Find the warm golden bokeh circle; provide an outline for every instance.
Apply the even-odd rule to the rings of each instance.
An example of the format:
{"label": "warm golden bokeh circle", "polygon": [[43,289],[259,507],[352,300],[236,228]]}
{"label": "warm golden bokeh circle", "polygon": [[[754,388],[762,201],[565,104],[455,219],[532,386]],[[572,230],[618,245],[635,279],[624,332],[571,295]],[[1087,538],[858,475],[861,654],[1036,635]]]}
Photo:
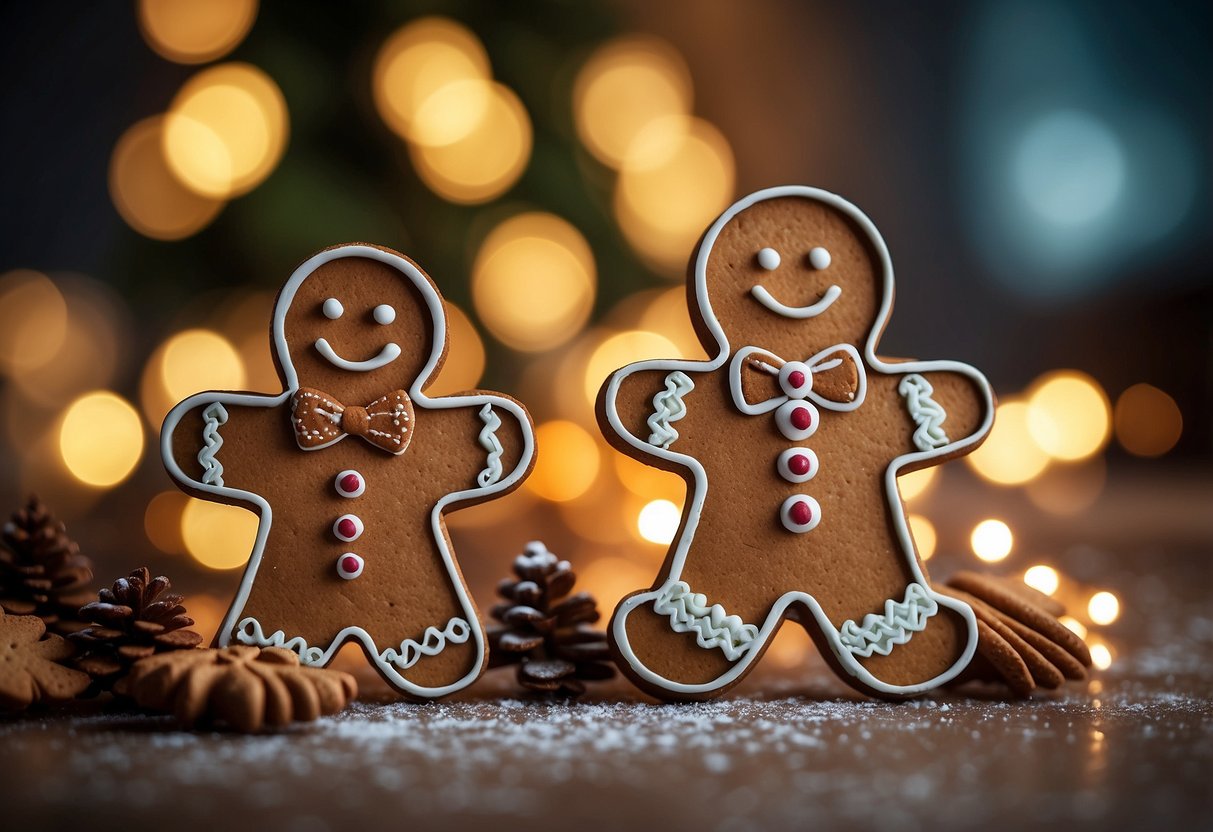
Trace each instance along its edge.
{"label": "warm golden bokeh circle", "polygon": [[163,151],[163,117],[152,117],[136,123],[123,134],[112,153],[109,171],[109,190],[116,209],[129,226],[145,236],[160,240],[179,240],[193,235],[209,224],[225,205],[223,200],[200,195],[183,185],[169,167]]}
{"label": "warm golden bokeh circle", "polygon": [[146,365],[141,382],[140,397],[144,412],[150,424],[158,427],[171,408],[189,396],[207,390],[240,390],[246,387],[246,374],[240,354],[228,340],[218,333],[203,329],[189,329],[173,335],[157,348]]}
{"label": "warm golden bokeh circle", "polygon": [[492,230],[482,244],[473,265],[472,285],[473,299],[478,316],[495,338],[512,348],[524,351],[542,351],[561,345],[578,333],[587,322],[595,299],[597,276],[593,253],[581,233],[565,220],[548,213],[532,212],[511,217]]}
{"label": "warm golden bokeh circle", "polygon": [[935,553],[937,542],[937,533],[934,524],[925,516],[917,514],[910,514],[906,518],[920,558],[925,561],[931,558]]}
{"label": "warm golden bokeh circle", "polygon": [[144,442],[142,423],[135,408],[123,398],[112,392],[102,390],[88,393],[78,398],[70,404],[63,415],[59,430],[59,449],[63,463],[70,474],[85,485],[101,488],[111,487],[123,481],[132,473],[142,457]]}
{"label": "warm golden bokeh circle", "polygon": [[149,502],[144,513],[144,527],[148,540],[159,550],[167,554],[184,554],[186,550],[182,534],[182,517],[190,498],[179,491],[173,490],[157,493]]}
{"label": "warm golden bokeh circle", "polygon": [[203,63],[218,59],[236,47],[249,32],[257,16],[258,0],[139,0],[137,7],[139,27],[148,45],[162,56],[177,63],[190,64]]}
{"label": "warm golden bokeh circle", "polygon": [[983,444],[964,458],[969,466],[983,478],[990,482],[1001,485],[1021,485],[1039,476],[1049,464],[1049,456],[1036,444],[1028,427],[1029,407],[1024,401],[1006,400],[997,407],[996,416],[992,430]]}
{"label": "warm golden bokeh circle", "polygon": [[18,375],[38,370],[53,359],[65,341],[68,329],[68,310],[66,301],[59,289],[47,276],[35,271],[22,269],[9,272],[0,277],[0,375]]}
{"label": "warm golden bokeh circle", "polygon": [[1147,383],[1139,383],[1128,388],[1118,397],[1115,408],[1115,428],[1118,441],[1127,452],[1136,456],[1147,457],[1161,456],[1171,450],[1179,440],[1183,431],[1183,419],[1181,411],[1173,398],[1161,389]]}
{"label": "warm golden bokeh circle", "polygon": [[541,424],[536,430],[536,465],[531,475],[525,482],[527,487],[542,498],[558,502],[573,500],[587,491],[594,484],[600,465],[600,454],[596,441],[585,429],[570,421],[558,420]]}
{"label": "warm golden bokeh circle", "polygon": [[1033,440],[1044,452],[1057,459],[1071,461],[1088,458],[1103,449],[1110,434],[1111,410],[1106,394],[1094,379],[1083,373],[1071,370],[1063,370],[1047,374],[1036,381],[1028,392],[1028,428]]}
{"label": "warm golden bokeh circle", "polygon": [[973,552],[981,560],[991,563],[1002,561],[1009,556],[1013,547],[1013,535],[1006,523],[997,519],[986,519],[977,524],[970,535],[970,541]]}
{"label": "warm golden bokeh circle", "polygon": [[428,395],[438,397],[475,389],[479,383],[485,369],[486,357],[484,345],[479,334],[469,318],[457,305],[446,300],[448,348],[444,363],[435,381],[426,391]]}
{"label": "warm golden bokeh circle", "polygon": [[668,338],[655,332],[639,330],[632,330],[611,335],[599,344],[590,356],[586,365],[583,382],[585,399],[591,403],[595,401],[600,388],[610,374],[628,364],[647,359],[676,357],[677,347]]}
{"label": "warm golden bokeh circle", "polygon": [[246,563],[252,551],[258,526],[258,517],[249,510],[213,502],[190,498],[181,515],[181,534],[186,549],[192,558],[205,567],[218,570],[234,569]]}
{"label": "warm golden bokeh circle", "polygon": [[900,475],[897,480],[900,493],[903,500],[910,501],[926,495],[932,490],[937,480],[937,476],[940,469],[936,465]]}

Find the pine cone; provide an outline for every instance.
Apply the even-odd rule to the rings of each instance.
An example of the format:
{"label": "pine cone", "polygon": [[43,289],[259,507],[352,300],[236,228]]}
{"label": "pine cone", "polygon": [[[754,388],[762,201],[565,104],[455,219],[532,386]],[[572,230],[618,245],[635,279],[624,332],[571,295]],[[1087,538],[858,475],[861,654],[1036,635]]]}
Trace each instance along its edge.
{"label": "pine cone", "polygon": [[568,595],[575,582],[575,575],[567,561],[560,560],[539,541],[527,543],[525,553],[516,557],[513,566],[517,579],[503,579],[498,586],[498,593],[505,601],[494,606],[490,614],[502,625],[489,627],[490,667],[518,664],[517,676],[519,683],[530,690],[576,696],[585,692],[585,682],[608,679],[614,675],[605,634],[588,626],[600,618],[594,597],[584,592]]}
{"label": "pine cone", "polygon": [[68,537],[65,528],[36,496],[31,495],[25,507],[15,512],[0,532],[0,608],[12,615],[34,615],[40,618],[50,631],[65,634],[83,627],[77,616],[78,608],[92,597],[88,589],[93,577],[92,561],[80,552],[77,544]]}
{"label": "pine cone", "polygon": [[203,640],[201,635],[187,628],[195,623],[187,614],[180,595],[164,593],[172,587],[166,577],[151,578],[148,568],[142,567],[114,583],[112,589],[101,589],[98,599],[79,608],[80,618],[93,624],[69,636],[82,653],[75,661],[76,666],[93,677],[95,690],[112,689],[121,696],[127,693],[124,677],[136,661],[164,652],[196,648]]}
{"label": "pine cone", "polygon": [[337,713],[358,695],[356,680],[349,674],[334,670],[300,666],[298,655],[284,648],[242,646],[174,652],[137,661],[129,676],[131,694],[140,707],[173,713],[182,725],[193,726],[204,723],[222,723],[240,732],[252,733]]}

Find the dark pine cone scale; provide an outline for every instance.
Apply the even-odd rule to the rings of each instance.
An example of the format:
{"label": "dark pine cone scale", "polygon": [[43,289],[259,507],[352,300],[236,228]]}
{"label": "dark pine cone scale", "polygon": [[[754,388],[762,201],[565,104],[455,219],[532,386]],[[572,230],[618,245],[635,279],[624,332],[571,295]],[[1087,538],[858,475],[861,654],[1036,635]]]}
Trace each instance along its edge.
{"label": "dark pine cone scale", "polygon": [[568,561],[560,560],[537,541],[528,544],[524,553],[515,558],[513,568],[516,578],[503,579],[496,590],[504,600],[493,607],[490,614],[501,624],[489,627],[490,668],[518,664],[517,677],[520,684],[533,691],[575,696],[586,692],[585,682],[609,679],[615,674],[605,634],[590,627],[600,617],[595,600],[589,593],[581,592],[570,595],[576,578]]}
{"label": "dark pine cone scale", "polygon": [[84,625],[77,618],[78,608],[92,597],[89,586],[93,578],[92,562],[67,535],[65,527],[36,496],[31,496],[24,507],[15,512],[0,531],[0,607],[9,615],[37,615],[51,632],[68,634]]}
{"label": "dark pine cone scale", "polygon": [[136,661],[167,651],[197,648],[203,639],[201,635],[189,629],[195,621],[187,616],[181,595],[169,593],[170,581],[164,576],[152,578],[148,569],[143,567],[115,582],[112,588],[100,590],[99,599],[80,607],[80,617],[91,625],[70,636],[81,652],[75,662],[78,668],[89,673],[98,689],[111,689],[120,694],[124,693],[124,677]]}

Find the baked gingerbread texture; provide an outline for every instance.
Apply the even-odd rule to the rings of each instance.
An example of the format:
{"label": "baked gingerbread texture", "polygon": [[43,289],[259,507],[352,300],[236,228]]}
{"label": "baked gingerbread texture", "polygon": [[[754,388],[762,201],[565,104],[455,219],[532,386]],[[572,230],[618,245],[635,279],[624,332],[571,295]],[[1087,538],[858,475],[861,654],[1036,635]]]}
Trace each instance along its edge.
{"label": "baked gingerbread texture", "polygon": [[981,373],[957,361],[917,361],[879,356],[878,343],[892,311],[895,276],[886,246],[874,224],[850,202],[820,189],[792,186],[759,191],[734,204],[708,229],[689,262],[688,299],[691,317],[710,360],[647,360],[619,369],[606,380],[596,401],[600,427],[615,448],[643,463],[679,473],[688,491],[681,525],[652,587],[625,597],[608,627],[612,648],[623,671],[646,692],[666,699],[703,699],[719,695],[746,676],[786,619],[803,625],[840,678],[865,693],[892,698],[924,693],[958,676],[975,654],[979,625],[970,604],[935,591],[917,553],[897,486],[897,476],[953,459],[976,449],[992,427],[995,397]]}
{"label": "baked gingerbread texture", "polygon": [[410,259],[388,249],[351,243],[322,251],[299,266],[279,292],[271,323],[271,345],[282,386],[280,393],[206,392],[188,398],[167,414],[162,433],[162,456],[172,479],[190,495],[250,509],[260,516],[257,538],[235,599],[216,637],[216,646],[284,647],[295,652],[304,665],[325,666],[343,643],[355,640],[384,679],[404,695],[428,699],[464,688],[480,675],[488,659],[483,625],[463,579],[444,523],[445,514],[513,491],[531,470],[534,456],[533,427],[525,408],[506,395],[481,391],[432,398],[424,392],[439,374],[447,348],[446,314],[441,296],[432,279]]}

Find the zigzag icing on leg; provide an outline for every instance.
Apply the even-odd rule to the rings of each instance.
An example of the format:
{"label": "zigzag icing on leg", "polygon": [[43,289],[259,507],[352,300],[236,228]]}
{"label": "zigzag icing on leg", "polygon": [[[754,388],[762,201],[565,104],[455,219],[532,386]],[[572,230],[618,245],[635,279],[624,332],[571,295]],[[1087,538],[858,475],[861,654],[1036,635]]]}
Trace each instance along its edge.
{"label": "zigzag icing on leg", "polygon": [[324,651],[318,647],[309,647],[302,637],[287,638],[282,630],[276,631],[267,637],[259,621],[251,617],[247,617],[240,622],[237,628],[236,639],[243,644],[262,647],[279,647],[294,651],[299,655],[301,664],[305,665],[316,664],[323,661]]}
{"label": "zigzag icing on leg", "polygon": [[757,626],[744,623],[739,616],[727,614],[721,604],[707,605],[706,595],[698,593],[693,593],[685,582],[679,581],[667,586],[654,601],[654,611],[661,615],[669,617],[672,629],[678,633],[695,632],[698,645],[706,649],[719,648],[730,661],[735,661],[743,655],[757,639],[759,631]]}
{"label": "zigzag icing on leg", "polygon": [[382,661],[394,664],[402,669],[407,669],[411,667],[424,656],[435,656],[442,652],[448,642],[459,644],[466,642],[471,635],[471,626],[466,620],[456,617],[450,620],[442,630],[432,626],[426,628],[420,642],[410,639],[404,639],[398,651],[392,648],[385,649],[379,656]]}
{"label": "zigzag icing on leg", "polygon": [[478,438],[481,445],[488,453],[485,468],[477,475],[477,483],[482,487],[490,486],[499,480],[503,472],[503,467],[500,460],[503,453],[503,447],[496,435],[496,431],[502,424],[501,420],[494,412],[491,404],[485,404],[483,408],[479,411],[479,415],[484,424]]}
{"label": "zigzag icing on leg", "polygon": [[198,462],[203,466],[204,472],[202,478],[204,484],[222,487],[224,483],[222,476],[224,468],[215,456],[224,442],[217,429],[228,421],[229,414],[220,402],[213,402],[204,411],[205,426],[203,432],[204,447],[197,455]]}
{"label": "zigzag icing on leg", "polygon": [[916,581],[907,586],[904,600],[900,602],[890,599],[885,602],[885,611],[883,615],[872,613],[865,616],[861,625],[850,619],[839,629],[839,638],[843,646],[855,655],[866,658],[876,653],[886,656],[890,654],[893,647],[907,643],[914,633],[925,629],[928,619],[938,612],[939,605],[931,596],[928,589]]}
{"label": "zigzag icing on leg", "polygon": [[683,397],[693,389],[695,385],[688,375],[680,371],[674,371],[666,376],[664,389],[653,398],[654,413],[646,421],[652,432],[648,440],[650,444],[666,449],[679,437],[678,431],[673,428],[671,423],[683,418],[687,411]]}
{"label": "zigzag icing on leg", "polygon": [[946,420],[946,413],[942,407],[930,397],[934,387],[920,374],[908,374],[900,380],[897,391],[906,399],[907,410],[917,426],[913,439],[915,446],[923,451],[929,451],[947,444],[949,440],[941,425]]}

